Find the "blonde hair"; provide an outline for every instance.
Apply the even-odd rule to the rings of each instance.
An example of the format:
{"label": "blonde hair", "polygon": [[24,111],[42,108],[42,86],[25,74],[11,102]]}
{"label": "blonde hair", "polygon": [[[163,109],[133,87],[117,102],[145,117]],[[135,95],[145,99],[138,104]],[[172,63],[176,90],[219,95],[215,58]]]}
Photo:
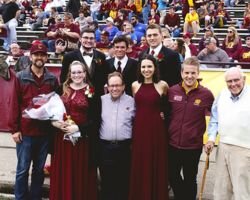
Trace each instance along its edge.
{"label": "blonde hair", "polygon": [[71,78],[71,70],[72,66],[74,66],[78,65],[82,66],[83,71],[86,72],[86,76],[84,81],[88,84],[91,85],[92,85],[90,81],[90,77],[88,71],[87,66],[82,63],[83,62],[78,61],[74,61],[70,64],[69,69],[69,71],[68,72],[66,81],[63,84],[63,96],[69,97],[67,96],[69,96],[71,92],[70,87],[70,83],[72,83],[73,82]]}
{"label": "blonde hair", "polygon": [[[235,27],[231,26],[227,29],[230,30],[235,34],[232,36],[232,37],[234,45],[238,44],[240,40],[240,39],[239,35]],[[226,46],[231,42],[233,42],[229,40],[229,37],[227,33],[225,40],[225,44]]]}

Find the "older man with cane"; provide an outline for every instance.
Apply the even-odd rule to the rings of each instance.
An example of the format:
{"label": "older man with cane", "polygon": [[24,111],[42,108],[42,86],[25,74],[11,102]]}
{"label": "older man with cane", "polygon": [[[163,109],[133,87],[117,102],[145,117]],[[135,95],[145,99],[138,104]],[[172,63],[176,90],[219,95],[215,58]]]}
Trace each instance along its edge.
{"label": "older man with cane", "polygon": [[250,87],[244,83],[246,78],[241,69],[232,66],[225,74],[225,80],[227,85],[227,89],[224,89],[219,95],[213,104],[210,121],[208,129],[209,140],[205,146],[205,151],[208,152],[212,150],[214,145],[215,139],[218,132],[220,133],[220,141],[218,148],[216,163],[216,170],[214,190],[214,200],[227,200],[231,199],[240,200],[245,200],[250,199],[250,125]]}

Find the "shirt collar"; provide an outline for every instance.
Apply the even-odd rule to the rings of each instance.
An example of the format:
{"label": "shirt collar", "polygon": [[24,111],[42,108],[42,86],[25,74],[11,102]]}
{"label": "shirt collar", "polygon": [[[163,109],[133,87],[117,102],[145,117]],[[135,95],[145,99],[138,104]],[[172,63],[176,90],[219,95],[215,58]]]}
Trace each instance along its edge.
{"label": "shirt collar", "polygon": [[245,85],[239,95],[235,96],[232,95],[232,92],[230,97],[233,102],[235,102],[239,100],[244,94],[246,91],[247,90],[246,85]]}
{"label": "shirt collar", "polygon": [[199,83],[197,80],[193,88],[190,90],[185,86],[184,81],[182,81],[181,85],[183,89],[184,89],[186,94],[187,94],[193,90],[198,88],[199,84]]}
{"label": "shirt collar", "polygon": [[128,59],[127,55],[126,55],[120,60],[116,57],[115,56],[115,61],[114,62],[117,67],[118,63],[117,65],[118,61],[121,61],[122,65],[121,67],[126,66],[123,64],[127,63]]}
{"label": "shirt collar", "polygon": [[160,45],[159,45],[154,49],[150,47],[150,49],[149,54],[153,49],[154,51],[154,56],[158,56],[159,53],[162,48],[162,47],[163,46],[161,42]]}
{"label": "shirt collar", "polygon": [[[81,45],[80,50],[81,54],[83,54],[83,52],[86,52]],[[89,52],[87,53],[93,53],[93,49]]]}

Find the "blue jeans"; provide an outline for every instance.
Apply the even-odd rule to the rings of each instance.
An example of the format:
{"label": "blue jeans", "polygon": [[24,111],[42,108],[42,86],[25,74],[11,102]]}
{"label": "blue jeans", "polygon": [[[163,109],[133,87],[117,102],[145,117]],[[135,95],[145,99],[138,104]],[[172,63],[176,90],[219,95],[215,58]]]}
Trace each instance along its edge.
{"label": "blue jeans", "polygon": [[144,24],[148,24],[148,19],[151,7],[150,9],[150,5],[148,5],[142,8],[143,22]]}
{"label": "blue jeans", "polygon": [[[25,200],[29,199],[34,200],[40,200],[42,193],[42,187],[44,179],[44,174],[43,170],[46,160],[47,155],[48,153],[49,139],[48,135],[46,136],[33,137],[29,136],[23,136],[21,143],[17,144],[16,149],[18,162],[17,163],[16,175],[15,190],[15,200]],[[32,160],[33,162],[31,180],[31,186],[29,192],[28,186],[28,182],[29,170],[31,163]]]}

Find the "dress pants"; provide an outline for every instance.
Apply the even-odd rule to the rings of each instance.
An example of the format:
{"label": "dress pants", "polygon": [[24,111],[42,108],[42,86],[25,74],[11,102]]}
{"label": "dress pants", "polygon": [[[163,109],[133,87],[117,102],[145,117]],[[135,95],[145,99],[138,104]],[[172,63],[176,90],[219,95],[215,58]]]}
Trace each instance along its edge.
{"label": "dress pants", "polygon": [[[202,152],[202,148],[200,149],[188,150],[190,149],[180,149],[173,147],[169,145],[169,161],[168,159],[169,167],[169,181],[174,193],[175,200],[196,200],[197,190],[197,181],[196,181],[200,156]],[[182,175],[181,173],[182,170]]]}
{"label": "dress pants", "polygon": [[104,140],[100,140],[100,165],[101,187],[101,200],[127,200],[128,198],[129,180],[131,155],[130,146],[131,143],[130,140],[126,140],[112,143],[112,142]]}

